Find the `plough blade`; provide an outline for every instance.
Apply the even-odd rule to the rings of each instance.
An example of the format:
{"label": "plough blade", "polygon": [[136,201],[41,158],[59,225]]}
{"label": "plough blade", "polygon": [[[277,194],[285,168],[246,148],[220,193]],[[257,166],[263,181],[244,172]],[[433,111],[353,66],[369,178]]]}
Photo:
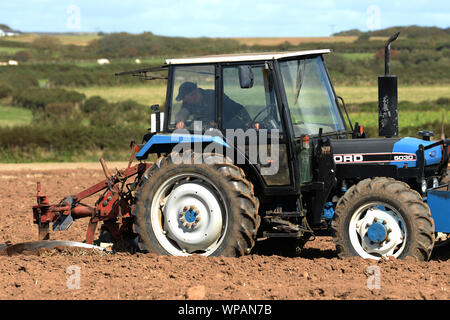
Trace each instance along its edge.
{"label": "plough blade", "polygon": [[0,244],[0,255],[6,255],[10,256],[15,254],[19,254],[25,251],[31,252],[36,251],[40,249],[52,249],[58,247],[72,247],[87,249],[93,249],[101,251],[107,251],[105,248],[80,242],[68,241],[56,241],[45,240],[41,241],[28,242],[15,244]]}

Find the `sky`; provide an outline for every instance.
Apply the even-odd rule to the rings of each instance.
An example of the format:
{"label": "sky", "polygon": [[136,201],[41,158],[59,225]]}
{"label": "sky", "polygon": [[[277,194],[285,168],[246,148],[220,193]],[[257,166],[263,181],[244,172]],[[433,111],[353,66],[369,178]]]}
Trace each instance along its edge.
{"label": "sky", "polygon": [[329,36],[333,33],[356,28],[362,31],[375,30],[395,26],[419,25],[445,28],[450,27],[450,0],[382,0],[378,1],[320,0],[266,0],[256,1],[234,0],[168,0],[164,1],[146,0],[18,0],[9,1],[2,0],[0,4],[0,23],[8,24],[11,28],[25,32],[125,32],[134,33],[151,32],[157,35],[191,37],[312,37]]}

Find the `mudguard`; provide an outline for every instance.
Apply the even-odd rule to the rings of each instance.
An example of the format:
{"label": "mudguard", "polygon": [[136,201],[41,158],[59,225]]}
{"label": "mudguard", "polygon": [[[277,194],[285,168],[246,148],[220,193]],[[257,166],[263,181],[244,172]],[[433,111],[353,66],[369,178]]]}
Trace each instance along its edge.
{"label": "mudguard", "polygon": [[154,134],[139,151],[136,155],[137,160],[143,160],[147,158],[149,154],[156,153],[170,153],[174,146],[181,143],[185,144],[190,143],[215,143],[226,148],[229,148],[229,145],[219,136],[200,135],[194,134]]}

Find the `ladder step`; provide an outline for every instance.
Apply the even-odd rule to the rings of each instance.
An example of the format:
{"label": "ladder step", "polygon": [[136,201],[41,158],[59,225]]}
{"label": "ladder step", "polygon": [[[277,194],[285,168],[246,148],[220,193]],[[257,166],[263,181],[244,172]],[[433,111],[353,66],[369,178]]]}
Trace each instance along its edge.
{"label": "ladder step", "polygon": [[269,218],[276,217],[284,218],[282,217],[296,217],[300,218],[305,216],[300,213],[301,212],[283,212],[277,213],[271,212],[267,212],[265,216],[265,217]]}
{"label": "ladder step", "polygon": [[302,236],[302,232],[281,233],[283,232],[277,233],[263,232],[263,237],[266,238],[299,238]]}

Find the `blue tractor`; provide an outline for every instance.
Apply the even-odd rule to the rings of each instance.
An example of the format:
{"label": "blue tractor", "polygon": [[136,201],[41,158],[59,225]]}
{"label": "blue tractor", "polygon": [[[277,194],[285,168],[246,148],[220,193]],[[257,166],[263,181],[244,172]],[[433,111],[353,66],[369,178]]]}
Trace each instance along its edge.
{"label": "blue tractor", "polygon": [[391,43],[398,37],[397,33],[386,42],[386,72],[379,79],[379,138],[367,138],[361,127],[344,119],[345,103],[335,92],[328,73],[324,57],[330,50],[214,56],[170,59],[159,69],[146,69],[122,73],[158,78],[150,75],[160,70],[167,70],[167,96],[163,113],[155,104],[152,124],[153,132],[145,136],[135,158],[143,161],[151,154],[158,154],[158,159],[143,175],[136,188],[133,231],[137,234],[139,249],[166,255],[187,255],[191,254],[239,256],[248,254],[255,248],[276,243],[277,248],[300,247],[313,236],[332,235],[340,257],[357,256],[374,259],[390,256],[398,258],[413,256],[420,260],[428,260],[435,245],[447,242],[450,231],[450,207],[448,185],[449,140],[431,141],[432,132],[420,131],[421,138],[398,138],[397,77],[389,73],[389,53]]}
{"label": "blue tractor", "polygon": [[[135,243],[140,251],[168,255],[242,256],[257,250],[268,249],[275,253],[285,249],[298,249],[316,236],[331,235],[340,257],[358,256],[373,259],[392,256],[398,258],[413,256],[420,260],[429,260],[434,246],[447,244],[450,231],[449,151],[449,140],[431,141],[432,132],[421,131],[421,138],[398,138],[397,77],[389,73],[389,49],[397,34],[386,42],[386,72],[379,79],[379,138],[367,138],[361,126],[350,122],[343,99],[337,96],[330,79],[324,57],[330,50],[227,55],[170,59],[161,67],[122,72],[117,75],[131,74],[149,79],[167,79],[167,91],[164,111],[157,105],[152,106],[152,129],[134,149],[139,165],[111,175],[103,163],[107,180],[66,199],[58,206],[50,206],[38,187],[38,205],[33,208],[35,223],[39,224],[40,239],[48,239],[48,223],[53,222],[53,230],[66,230],[74,218],[91,216],[86,242],[92,243],[96,223],[103,220],[102,235],[111,235],[113,243],[125,238]],[[80,200],[100,190],[106,190],[93,209],[83,206]],[[134,182],[129,183],[130,176],[135,176]]]}

